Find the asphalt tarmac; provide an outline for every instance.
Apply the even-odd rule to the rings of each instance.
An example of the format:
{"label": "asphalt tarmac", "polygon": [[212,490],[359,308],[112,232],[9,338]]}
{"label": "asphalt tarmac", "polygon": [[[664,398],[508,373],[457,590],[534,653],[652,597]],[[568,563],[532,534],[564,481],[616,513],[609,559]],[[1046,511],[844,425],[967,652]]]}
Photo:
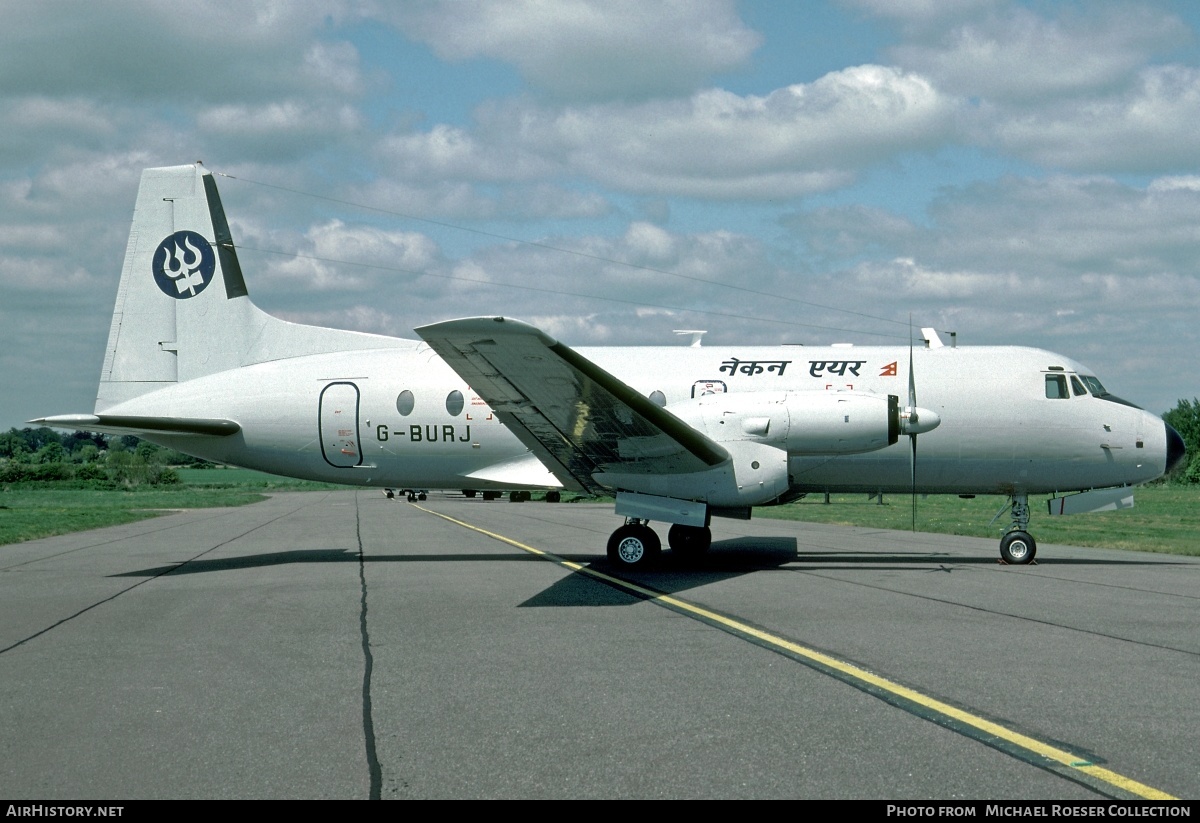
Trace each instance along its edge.
{"label": "asphalt tarmac", "polygon": [[666,552],[650,570],[622,576],[603,557],[607,536],[621,521],[605,505],[490,502],[438,495],[418,504],[353,490],[282,494],[248,507],[178,512],[140,523],[0,547],[0,797],[12,799],[285,798],[715,798],[849,798],[887,800],[1085,800],[1200,797],[1196,744],[1200,721],[1200,560],[1042,544],[1036,566],[1001,566],[994,540],[756,520],[715,520],[712,552],[690,565]]}

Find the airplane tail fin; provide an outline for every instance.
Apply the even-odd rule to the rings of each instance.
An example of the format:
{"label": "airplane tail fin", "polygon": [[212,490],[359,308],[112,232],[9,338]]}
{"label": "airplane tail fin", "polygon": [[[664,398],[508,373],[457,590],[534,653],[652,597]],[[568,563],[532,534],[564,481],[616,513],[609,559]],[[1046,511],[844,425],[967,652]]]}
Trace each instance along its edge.
{"label": "airplane tail fin", "polygon": [[295,324],[269,316],[251,303],[214,178],[201,164],[145,169],[142,174],[94,410],[98,413],[158,389],[239,366],[303,354],[417,344],[374,335]]}
{"label": "airplane tail fin", "polygon": [[161,387],[239,365],[245,350],[243,331],[255,312],[249,297],[212,174],[198,164],[145,170],[142,175],[102,370],[96,412]]}

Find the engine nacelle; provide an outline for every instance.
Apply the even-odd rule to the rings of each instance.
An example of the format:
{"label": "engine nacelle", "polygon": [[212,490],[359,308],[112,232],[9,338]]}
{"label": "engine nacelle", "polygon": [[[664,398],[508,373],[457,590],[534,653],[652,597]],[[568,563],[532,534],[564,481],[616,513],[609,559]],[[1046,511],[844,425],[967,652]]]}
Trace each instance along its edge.
{"label": "engine nacelle", "polygon": [[898,396],[845,391],[803,391],[799,392],[751,392],[708,395],[668,406],[669,411],[722,444],[739,441],[749,441],[771,445],[797,455],[831,455],[863,453],[883,448],[897,442],[902,426]]}

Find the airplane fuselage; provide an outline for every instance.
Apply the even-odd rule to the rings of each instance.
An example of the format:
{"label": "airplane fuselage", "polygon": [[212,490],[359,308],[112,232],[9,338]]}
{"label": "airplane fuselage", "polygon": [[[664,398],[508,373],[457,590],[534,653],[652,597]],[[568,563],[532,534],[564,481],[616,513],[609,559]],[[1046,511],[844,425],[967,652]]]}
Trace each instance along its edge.
{"label": "airplane fuselage", "polygon": [[[408,348],[367,350],[289,358],[224,371],[147,394],[108,411],[118,414],[224,417],[240,424],[236,436],[146,435],[149,439],[202,457],[286,475],[354,485],[407,488],[525,488],[558,486],[550,473],[489,471],[528,452],[460,378],[422,343]],[[1043,350],[1019,347],[940,347],[913,351],[914,374],[920,405],[938,413],[942,424],[919,437],[916,491],[923,493],[1049,493],[1144,482],[1164,473],[1165,435],[1161,420],[1143,410],[1078,389],[1088,370],[1071,360]],[[905,396],[909,353],[907,347],[675,347],[580,348],[578,352],[670,411],[685,412],[702,398],[716,404],[722,439],[758,440],[787,450],[791,488],[806,491],[910,491],[912,478],[909,438],[861,453],[835,453],[812,441],[794,410],[821,392]],[[745,417],[770,421],[768,429],[741,426]],[[1048,396],[1047,383],[1066,386],[1061,396]],[[722,400],[741,401],[732,411],[720,409]]]}

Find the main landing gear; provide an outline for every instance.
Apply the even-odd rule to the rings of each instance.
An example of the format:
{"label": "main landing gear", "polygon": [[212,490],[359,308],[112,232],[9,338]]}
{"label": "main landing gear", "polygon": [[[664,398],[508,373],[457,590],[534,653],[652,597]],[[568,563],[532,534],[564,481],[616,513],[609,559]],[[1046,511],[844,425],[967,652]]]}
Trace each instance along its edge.
{"label": "main landing gear", "polygon": [[[661,552],[661,542],[657,534],[649,525],[649,521],[630,517],[624,525],[615,530],[608,541],[607,554],[609,561],[619,567],[627,569],[641,569],[654,562]],[[707,527],[677,525],[672,525],[668,533],[668,544],[673,553],[685,558],[694,558],[706,553],[711,544],[711,530]]]}
{"label": "main landing gear", "polygon": [[1029,520],[1029,510],[1026,493],[1012,495],[1011,508],[1012,524],[1000,542],[1000,554],[1002,564],[1021,565],[1032,563],[1036,555],[1036,542],[1031,534],[1027,531]]}
{"label": "main landing gear", "polygon": [[610,537],[607,546],[607,555],[609,560],[620,567],[632,569],[645,567],[657,558],[661,550],[661,543],[656,533],[649,527],[648,522],[637,518],[628,518],[625,525],[615,530]]}
{"label": "main landing gear", "polygon": [[679,556],[687,558],[696,558],[706,553],[710,549],[712,539],[711,530],[707,527],[699,527],[676,524],[671,526],[668,535],[668,543],[672,551]]}
{"label": "main landing gear", "polygon": [[[426,491],[409,490],[403,490],[409,502],[425,501],[427,497]],[[390,500],[395,499],[397,490],[390,488],[385,488],[383,491],[385,497]]]}

